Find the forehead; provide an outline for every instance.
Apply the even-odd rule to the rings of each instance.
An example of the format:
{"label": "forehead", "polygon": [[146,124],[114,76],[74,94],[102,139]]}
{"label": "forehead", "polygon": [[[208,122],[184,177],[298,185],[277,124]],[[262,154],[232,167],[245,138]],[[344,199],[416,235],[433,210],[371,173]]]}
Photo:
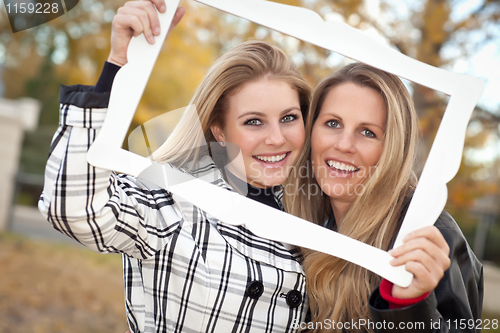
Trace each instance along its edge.
{"label": "forehead", "polygon": [[359,86],[353,83],[342,83],[330,89],[327,93],[318,116],[327,115],[333,115],[341,118],[345,120],[353,120],[361,122],[374,121],[379,125],[384,125],[387,113],[387,109],[384,101],[379,92],[372,88]]}
{"label": "forehead", "polygon": [[290,89],[297,90],[295,86],[288,81],[283,78],[277,77],[270,75],[263,75],[265,76],[260,76],[238,84],[235,88],[231,89],[230,96],[239,94],[243,91],[248,92],[253,91],[257,89],[266,87],[267,86],[276,86],[274,85],[288,86]]}
{"label": "forehead", "polygon": [[300,107],[298,91],[291,84],[286,81],[279,79],[263,77],[243,84],[228,96],[228,107],[230,112],[238,112],[255,111],[259,112],[270,111],[283,111],[290,108],[296,107]]}

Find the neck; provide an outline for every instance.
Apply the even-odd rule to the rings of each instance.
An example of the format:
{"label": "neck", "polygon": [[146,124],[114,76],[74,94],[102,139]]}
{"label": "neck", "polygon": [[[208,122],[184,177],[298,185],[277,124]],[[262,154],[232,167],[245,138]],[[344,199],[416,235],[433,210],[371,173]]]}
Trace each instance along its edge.
{"label": "neck", "polygon": [[225,168],[226,170],[226,174],[230,175],[228,178],[230,185],[233,186],[235,182],[238,185],[239,182],[243,182],[252,186],[258,188],[265,190],[271,190],[271,189],[276,186],[265,186],[256,182],[250,181],[252,180],[247,179],[246,175],[239,172],[240,169],[235,168],[232,164],[228,164]]}
{"label": "neck", "polygon": [[337,227],[339,227],[346,215],[352,202],[349,201],[337,200],[330,198],[330,201],[335,219]]}
{"label": "neck", "polygon": [[253,183],[243,179],[235,174],[230,168],[226,168],[226,179],[229,184],[234,189],[241,194],[246,196],[253,188],[257,189],[258,193],[262,193],[273,194],[273,187],[263,187],[258,184]]}

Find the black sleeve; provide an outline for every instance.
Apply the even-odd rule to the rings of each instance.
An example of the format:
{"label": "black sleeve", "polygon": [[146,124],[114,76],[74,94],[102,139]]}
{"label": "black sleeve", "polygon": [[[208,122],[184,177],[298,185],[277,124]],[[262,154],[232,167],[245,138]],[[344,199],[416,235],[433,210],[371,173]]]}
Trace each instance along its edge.
{"label": "black sleeve", "polygon": [[[381,297],[377,288],[372,294],[369,302],[370,312],[375,323],[381,323],[375,332],[390,332],[394,331],[403,332],[416,332],[407,328],[422,323],[426,326],[417,331],[422,332],[477,332],[481,330],[475,328],[481,318],[483,295],[483,270],[481,264],[470,248],[457,224],[449,214],[443,212],[436,222],[435,225],[442,233],[450,248],[451,265],[434,291],[424,301],[399,309],[388,309],[388,305]],[[395,330],[386,329],[389,322],[394,324]],[[385,329],[381,325],[385,320]]]}
{"label": "black sleeve", "polygon": [[111,89],[114,79],[118,71],[121,67],[106,61],[97,84],[95,86],[81,85],[62,86],[60,91],[59,102],[63,104],[70,104],[82,108],[107,108],[109,101]]}
{"label": "black sleeve", "polygon": [[97,83],[94,87],[93,91],[96,92],[110,92],[115,77],[118,71],[121,67],[119,66],[106,61],[103,67],[101,74]]}
{"label": "black sleeve", "polygon": [[439,327],[443,321],[442,316],[437,309],[437,300],[434,292],[432,292],[422,301],[406,307],[398,309],[389,309],[388,304],[381,296],[378,287],[372,294],[369,301],[373,324],[375,332],[450,332],[444,327]]}

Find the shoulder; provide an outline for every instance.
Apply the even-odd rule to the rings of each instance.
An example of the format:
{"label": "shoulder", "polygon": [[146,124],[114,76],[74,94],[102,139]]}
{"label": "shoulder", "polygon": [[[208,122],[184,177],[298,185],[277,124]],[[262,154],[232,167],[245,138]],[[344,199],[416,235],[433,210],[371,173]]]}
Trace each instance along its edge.
{"label": "shoulder", "polygon": [[435,225],[441,233],[442,233],[450,248],[450,257],[460,257],[463,259],[467,258],[469,260],[475,262],[479,262],[475,255],[472,251],[467,241],[460,228],[456,222],[450,214],[445,211],[443,211],[435,223]]}
{"label": "shoulder", "polygon": [[483,272],[482,265],[470,247],[461,230],[453,218],[447,212],[443,211],[437,220],[435,225],[443,235],[450,248],[450,252],[451,266],[445,273],[441,281],[435,290],[436,297],[438,302],[438,309],[445,318],[468,318],[472,316],[475,319],[480,318],[481,308],[483,293]]}
{"label": "shoulder", "polygon": [[466,245],[466,239],[457,223],[449,213],[445,211],[443,211],[438,218],[434,224],[443,235],[446,240],[450,246],[456,244],[461,244]]}
{"label": "shoulder", "polygon": [[450,247],[450,258],[452,261],[452,266],[459,268],[463,276],[469,275],[473,280],[478,282],[482,281],[482,277],[483,271],[481,263],[470,247],[461,230],[453,218],[444,210],[436,222],[435,225],[440,231]]}
{"label": "shoulder", "polygon": [[456,222],[451,215],[447,212],[443,210],[439,217],[438,218],[435,223],[435,226],[439,229],[448,229],[461,232]]}

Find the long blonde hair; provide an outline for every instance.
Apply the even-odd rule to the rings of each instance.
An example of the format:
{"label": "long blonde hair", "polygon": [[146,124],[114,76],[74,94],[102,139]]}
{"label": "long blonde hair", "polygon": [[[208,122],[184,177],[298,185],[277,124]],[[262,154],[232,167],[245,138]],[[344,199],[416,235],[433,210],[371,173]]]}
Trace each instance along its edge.
{"label": "long blonde hair", "polygon": [[[310,191],[304,191],[318,185],[311,169],[310,161],[312,129],[328,93],[331,89],[340,84],[350,82],[362,87],[368,87],[380,93],[386,105],[387,117],[383,151],[374,171],[364,182],[365,191],[357,197],[350,206],[347,214],[338,228],[338,232],[378,248],[386,250],[390,247],[400,225],[401,215],[410,199],[416,184],[416,179],[413,169],[418,132],[417,117],[410,94],[400,79],[396,76],[361,63],[353,63],[324,79],[319,85],[313,97],[310,113],[306,121],[306,138],[305,148],[298,160],[296,170],[309,170],[304,177],[292,172],[285,189],[284,205],[288,212],[321,225],[332,216],[332,209],[329,197],[322,192],[314,196]],[[361,267],[341,259],[319,252],[303,249],[304,257],[303,266],[306,274],[312,321],[316,323],[324,323],[326,319],[342,322],[369,318],[368,307],[368,295],[381,280],[377,275]],[[321,332],[320,325],[316,325],[316,332]]]}
{"label": "long blonde hair", "polygon": [[[228,98],[231,94],[236,93],[243,84],[265,77],[283,81],[289,83],[298,93],[303,119],[306,119],[309,108],[311,89],[309,85],[303,78],[284,52],[276,46],[260,41],[250,41],[241,44],[228,51],[213,64],[197,89],[191,102],[196,109],[192,108],[187,110],[174,130],[164,144],[152,154],[153,160],[160,162],[166,162],[189,169],[194,168],[200,156],[207,153],[213,155],[213,149],[218,146],[209,144],[216,141],[210,128],[211,124],[217,124],[224,128],[225,111],[227,110]],[[205,141],[209,146],[203,145]],[[201,125],[201,130],[197,124]]]}

